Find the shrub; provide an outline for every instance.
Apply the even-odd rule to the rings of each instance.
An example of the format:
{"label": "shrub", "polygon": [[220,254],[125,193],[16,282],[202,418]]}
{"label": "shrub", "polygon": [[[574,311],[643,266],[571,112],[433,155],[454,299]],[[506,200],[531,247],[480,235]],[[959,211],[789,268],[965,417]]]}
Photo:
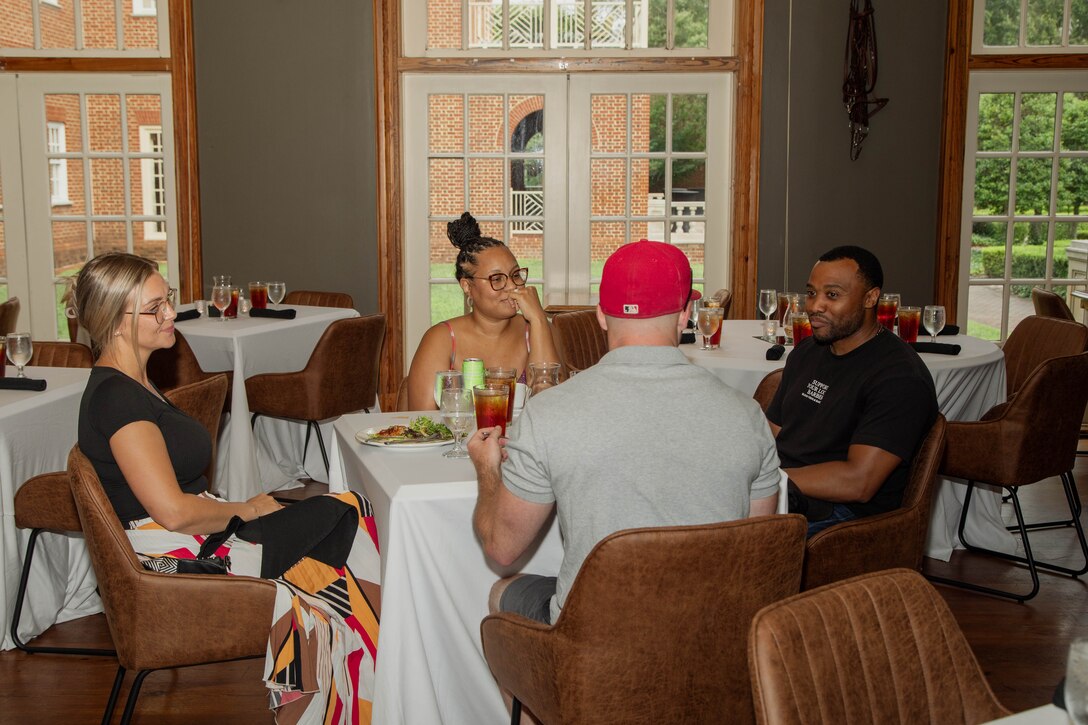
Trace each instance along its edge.
{"label": "shrub", "polygon": [[[1046,245],[1013,245],[1012,250],[1012,264],[1011,273],[1013,278],[1044,278],[1046,273]],[[979,250],[984,276],[1000,278],[1004,275],[1004,249],[999,247],[987,247]],[[1053,277],[1068,277],[1068,263],[1066,252],[1069,240],[1055,242],[1053,269]],[[1011,292],[1019,297],[1026,298],[1030,296],[1031,285],[1011,285]],[[1064,295],[1066,291],[1064,286],[1056,286],[1052,289],[1056,294]]]}

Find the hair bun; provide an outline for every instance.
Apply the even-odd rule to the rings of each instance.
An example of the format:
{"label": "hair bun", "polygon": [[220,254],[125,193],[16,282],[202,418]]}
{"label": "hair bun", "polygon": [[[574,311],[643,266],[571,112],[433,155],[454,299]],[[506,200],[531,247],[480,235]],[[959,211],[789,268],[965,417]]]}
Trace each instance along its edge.
{"label": "hair bun", "polygon": [[481,238],[481,230],[479,225],[473,216],[466,210],[458,220],[447,223],[447,235],[452,244],[462,250],[468,244]]}

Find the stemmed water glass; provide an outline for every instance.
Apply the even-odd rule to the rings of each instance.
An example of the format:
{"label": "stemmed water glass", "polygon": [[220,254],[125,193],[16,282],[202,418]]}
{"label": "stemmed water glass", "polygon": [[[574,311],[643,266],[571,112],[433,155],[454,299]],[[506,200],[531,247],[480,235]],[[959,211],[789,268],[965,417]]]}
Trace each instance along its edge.
{"label": "stemmed water glass", "polygon": [[436,372],[435,376],[434,397],[436,405],[441,408],[443,393],[446,389],[463,388],[463,375],[461,371],[453,370],[442,370]]}
{"label": "stemmed water glass", "polygon": [[454,435],[454,448],[443,455],[448,458],[468,458],[468,452],[461,446],[461,439],[475,421],[475,410],[473,394],[471,390],[463,388],[448,388],[443,391],[440,407],[444,422]]}
{"label": "stemmed water glass", "polygon": [[711,350],[710,339],[718,329],[724,317],[724,309],[720,307],[711,307],[703,305],[699,309],[697,324],[698,329],[703,338],[703,346],[699,349],[704,350]]}
{"label": "stemmed water glass", "polygon": [[273,305],[277,305],[285,298],[286,289],[284,281],[273,281],[268,283],[268,294],[269,300]]}
{"label": "stemmed water glass", "polygon": [[231,288],[229,284],[217,284],[213,287],[212,296],[212,303],[220,313],[220,322],[226,322],[226,317],[224,313],[226,309],[230,304],[231,300]]}
{"label": "stemmed water glass", "polygon": [[924,307],[923,318],[923,323],[925,327],[931,334],[931,341],[935,343],[937,335],[942,331],[945,326],[945,319],[946,315],[944,307],[939,305],[932,305]]}
{"label": "stemmed water glass", "polygon": [[760,310],[763,314],[765,319],[769,320],[772,314],[777,310],[778,304],[778,294],[776,290],[772,289],[761,289],[759,293],[759,300],[758,304]]}
{"label": "stemmed water glass", "polygon": [[17,377],[25,379],[24,368],[32,356],[32,343],[30,333],[11,333],[6,336],[5,342],[6,354],[9,361],[16,366],[18,372]]}

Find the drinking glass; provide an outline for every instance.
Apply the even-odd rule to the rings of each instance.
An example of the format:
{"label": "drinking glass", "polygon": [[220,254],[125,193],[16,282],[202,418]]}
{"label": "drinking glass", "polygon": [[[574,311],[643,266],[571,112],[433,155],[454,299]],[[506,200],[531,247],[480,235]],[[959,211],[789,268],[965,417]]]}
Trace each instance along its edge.
{"label": "drinking glass", "polygon": [[697,329],[698,325],[699,311],[704,308],[705,303],[701,298],[696,300],[692,300],[691,305],[691,320],[692,324],[691,327]]}
{"label": "drinking glass", "polygon": [[697,323],[698,330],[703,337],[703,346],[699,349],[706,350],[711,350],[710,338],[717,330],[720,326],[724,317],[724,310],[719,307],[700,306]]}
{"label": "drinking glass", "polygon": [[1064,700],[1067,712],[1072,722],[1078,725],[1088,725],[1088,638],[1077,638],[1070,644],[1064,690]]}
{"label": "drinking glass", "polygon": [[924,308],[923,315],[923,323],[927,331],[930,332],[932,342],[936,343],[936,336],[942,331],[945,326],[945,307],[938,305],[929,305]]}
{"label": "drinking glass", "polygon": [[232,279],[230,275],[217,275],[212,277],[213,281],[213,286],[217,286],[221,285],[230,287]]}
{"label": "drinking glass", "polygon": [[269,300],[273,305],[277,305],[281,303],[286,293],[285,283],[282,281],[273,281],[268,283],[268,288],[267,292]]}
{"label": "drinking glass", "polygon": [[249,298],[244,297],[240,297],[237,307],[237,314],[248,314],[253,307],[253,306]]}
{"label": "drinking glass", "polygon": [[889,331],[893,331],[897,317],[900,301],[900,295],[895,293],[887,293],[881,295],[878,302],[877,313],[878,321]]}
{"label": "drinking glass", "polygon": [[511,388],[504,383],[485,383],[474,388],[474,396],[476,424],[479,429],[501,426],[501,435],[506,436],[507,412]]}
{"label": "drinking glass", "polygon": [[921,308],[910,306],[899,307],[898,314],[898,334],[905,342],[910,343],[917,342],[918,329],[921,318]]}
{"label": "drinking glass", "polygon": [[204,317],[207,313],[207,300],[199,299],[194,301],[194,308],[200,317]]}
{"label": "drinking glass", "polygon": [[795,346],[801,343],[805,339],[812,336],[811,322],[807,313],[803,311],[793,312],[792,319],[792,325],[793,343]]}
{"label": "drinking glass", "polygon": [[231,289],[229,284],[218,284],[213,287],[212,296],[212,303],[220,313],[220,322],[226,322],[225,310],[229,306],[231,299]]}
{"label": "drinking glass", "polygon": [[485,384],[506,385],[508,390],[506,421],[508,423],[512,422],[515,397],[515,389],[517,378],[517,369],[504,367],[489,367],[485,369]]}
{"label": "drinking glass", "polygon": [[782,325],[788,344],[794,344],[793,333],[793,315],[800,312],[804,312],[804,305],[801,294],[792,294],[788,296],[788,303],[785,311],[782,317]]}
{"label": "drinking glass", "polygon": [[241,296],[241,290],[237,287],[230,287],[230,301],[223,313],[224,317],[235,318],[238,316],[239,300]]}
{"label": "drinking glass", "polygon": [[533,362],[528,365],[528,372],[527,381],[531,395],[534,395],[548,388],[558,385],[560,381],[561,364],[553,362]]}
{"label": "drinking glass", "polygon": [[759,309],[768,321],[777,308],[778,304],[778,294],[776,290],[772,289],[761,289],[759,293]]}
{"label": "drinking glass", "polygon": [[252,309],[263,309],[267,308],[269,297],[269,283],[261,281],[257,281],[248,283],[249,297]]}
{"label": "drinking glass", "polygon": [[435,403],[441,408],[443,393],[446,389],[463,388],[463,375],[461,371],[453,370],[442,370],[435,373],[434,394]]}
{"label": "drinking glass", "polygon": [[454,448],[446,452],[443,457],[452,458],[467,458],[468,454],[461,444],[461,440],[472,424],[474,417],[474,405],[473,394],[471,390],[459,388],[447,388],[442,391],[441,400],[439,404],[444,422],[454,435]]}
{"label": "drinking glass", "polygon": [[6,354],[9,361],[16,366],[18,372],[17,377],[21,378],[25,378],[24,367],[29,361],[32,355],[32,345],[30,333],[11,333],[6,336],[5,342]]}

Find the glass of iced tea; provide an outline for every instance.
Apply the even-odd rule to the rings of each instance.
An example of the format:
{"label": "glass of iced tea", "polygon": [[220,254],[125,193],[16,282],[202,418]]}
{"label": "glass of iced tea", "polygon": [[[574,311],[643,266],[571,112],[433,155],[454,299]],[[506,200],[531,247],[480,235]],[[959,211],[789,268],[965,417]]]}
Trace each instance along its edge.
{"label": "glass of iced tea", "polygon": [[798,312],[794,312],[792,316],[793,344],[797,345],[806,338],[812,336],[812,329],[810,320],[807,312],[802,311]]}
{"label": "glass of iced tea", "polygon": [[240,293],[240,288],[236,287],[232,287],[230,290],[230,301],[223,313],[223,318],[237,318],[238,314],[238,305]]}
{"label": "glass of iced tea", "polygon": [[900,295],[895,293],[887,293],[881,295],[878,302],[877,311],[877,316],[879,323],[889,331],[893,331],[900,303]]}
{"label": "glass of iced tea", "polygon": [[899,308],[898,313],[899,336],[906,342],[911,343],[917,342],[921,311],[920,307],[907,306]]}
{"label": "glass of iced tea", "polygon": [[511,388],[504,383],[486,383],[475,387],[474,392],[476,423],[478,429],[488,428],[498,426],[502,427],[502,435],[506,436],[507,412],[511,397]]}
{"label": "glass of iced tea", "polygon": [[506,385],[508,390],[506,423],[512,422],[513,415],[515,392],[515,387],[517,380],[517,369],[513,368],[499,367],[486,367],[484,379],[485,384]]}
{"label": "glass of iced tea", "polygon": [[269,292],[268,282],[257,281],[255,282],[250,282],[248,286],[251,305],[252,309],[266,309],[268,304]]}

